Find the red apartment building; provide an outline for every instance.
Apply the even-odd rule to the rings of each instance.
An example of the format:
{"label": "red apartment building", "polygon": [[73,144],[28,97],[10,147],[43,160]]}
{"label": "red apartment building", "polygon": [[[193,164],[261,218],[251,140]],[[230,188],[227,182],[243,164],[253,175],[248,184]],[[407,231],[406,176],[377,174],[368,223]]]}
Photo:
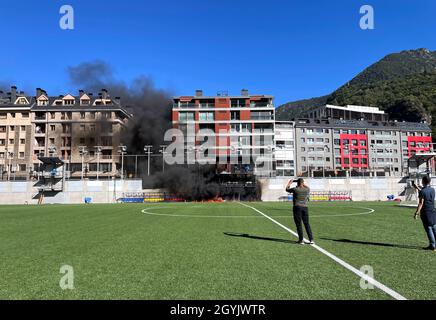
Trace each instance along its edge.
{"label": "red apartment building", "polygon": [[[273,96],[267,95],[249,95],[248,90],[242,90],[240,95],[230,96],[226,93],[220,93],[215,96],[204,96],[202,90],[197,90],[195,96],[181,96],[173,98],[172,120],[174,128],[180,129],[188,139],[196,138],[196,148],[194,152],[198,152],[198,147],[201,143],[197,134],[202,129],[211,129],[215,135],[215,145],[212,151],[217,160],[219,171],[231,173],[254,173],[258,175],[271,175],[273,170],[274,144],[275,109],[273,103]],[[267,169],[264,165],[261,169],[255,165],[254,161],[247,163],[243,159],[251,158],[252,154],[272,158]],[[188,137],[188,126],[194,127],[195,137]],[[238,159],[237,163],[231,159]],[[191,152],[187,146],[187,152]]]}

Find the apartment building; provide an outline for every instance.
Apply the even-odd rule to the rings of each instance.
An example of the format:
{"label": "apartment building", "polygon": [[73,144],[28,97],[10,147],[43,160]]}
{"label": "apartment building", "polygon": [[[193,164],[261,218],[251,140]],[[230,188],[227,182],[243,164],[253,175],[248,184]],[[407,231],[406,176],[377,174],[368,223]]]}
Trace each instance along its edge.
{"label": "apartment building", "polygon": [[111,98],[105,88],[95,97],[90,93],[79,91],[79,95],[75,96],[71,94],[53,97],[48,95],[46,91],[38,88],[35,96],[29,96],[17,91],[17,87],[12,87],[9,93],[0,92],[0,160],[3,160],[2,172],[7,174],[9,179],[16,178],[22,179],[30,177],[40,164],[38,156],[56,156],[64,161],[68,175],[72,177],[80,177],[84,174],[88,177],[96,176],[97,172],[102,176],[114,176],[119,174],[120,161],[118,151],[120,144],[120,132],[130,116],[121,104],[120,98]]}
{"label": "apartment building", "polygon": [[[275,109],[273,103],[273,96],[267,95],[250,95],[247,90],[242,90],[240,95],[230,96],[226,93],[220,93],[215,96],[204,96],[202,90],[197,90],[195,96],[184,96],[174,97],[172,113],[173,127],[181,130],[189,142],[195,141],[196,146],[201,145],[201,138],[198,133],[203,129],[209,129],[213,134],[215,143],[209,156],[216,159],[218,171],[224,173],[252,173],[262,176],[271,176],[274,171],[273,165],[274,159],[274,139]],[[188,145],[186,152],[190,152]],[[189,131],[189,127],[194,128]]]}
{"label": "apartment building", "polygon": [[430,126],[425,123],[392,122],[380,121],[326,119],[299,119],[295,120],[297,164],[297,176],[341,176],[354,175],[381,176],[401,176],[405,174],[410,156],[420,152],[429,152],[433,150]]}

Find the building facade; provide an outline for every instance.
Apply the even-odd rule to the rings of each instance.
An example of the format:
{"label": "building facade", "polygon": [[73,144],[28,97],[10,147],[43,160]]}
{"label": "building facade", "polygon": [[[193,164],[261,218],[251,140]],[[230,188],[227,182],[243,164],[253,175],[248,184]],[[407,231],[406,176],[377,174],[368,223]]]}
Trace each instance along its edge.
{"label": "building facade", "polygon": [[296,168],[298,176],[322,176],[331,177],[357,175],[364,176],[402,176],[406,174],[409,158],[418,153],[433,151],[431,128],[425,123],[396,122],[355,120],[321,119],[297,119],[295,123],[296,151]]}
{"label": "building facade", "polygon": [[[230,96],[225,93],[221,93],[216,96],[204,96],[202,90],[197,90],[195,96],[184,96],[174,97],[172,113],[173,127],[181,130],[188,141],[198,147],[203,139],[199,133],[206,128],[216,141],[208,156],[215,158],[218,165],[218,171],[222,173],[243,173],[270,176],[274,171],[273,165],[274,159],[274,141],[275,109],[273,103],[273,97],[268,95],[250,95],[247,90],[242,90],[240,96]],[[193,151],[192,147],[186,146],[186,153]],[[193,150],[196,158],[198,149]]]}
{"label": "building facade", "polygon": [[51,97],[44,90],[37,88],[35,96],[29,96],[17,91],[17,87],[12,87],[10,93],[0,93],[0,165],[3,179],[20,179],[29,178],[40,164],[38,157],[45,156],[58,157],[64,161],[67,174],[71,177],[92,177],[98,174],[102,176],[115,176],[119,174],[120,165],[120,157],[118,151],[120,144],[120,133],[129,117],[128,113],[121,104],[120,98],[111,98],[104,88],[97,97],[82,91],[76,96],[69,94],[63,96]]}
{"label": "building facade", "polygon": [[278,177],[292,177],[296,175],[295,160],[295,122],[276,121],[275,126],[275,175]]}

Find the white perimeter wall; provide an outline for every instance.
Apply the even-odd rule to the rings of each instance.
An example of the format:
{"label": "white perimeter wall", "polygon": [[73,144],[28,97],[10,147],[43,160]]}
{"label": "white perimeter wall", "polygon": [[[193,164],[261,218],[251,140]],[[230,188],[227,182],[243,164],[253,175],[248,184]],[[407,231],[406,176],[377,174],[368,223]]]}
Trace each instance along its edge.
{"label": "white perimeter wall", "polygon": [[[405,190],[406,182],[401,182],[402,178],[369,178],[363,179],[357,178],[355,179],[305,179],[312,191],[351,191],[353,200],[356,201],[386,201],[388,195],[393,195],[404,200],[404,197],[399,195]],[[285,190],[287,184],[289,179],[276,178],[274,179],[261,179],[262,191],[262,201],[279,201],[280,198],[288,195]]]}
{"label": "white perimeter wall", "polygon": [[[133,180],[101,181],[66,181],[64,191],[56,194],[55,196],[49,196],[49,192],[45,197],[44,204],[69,203],[83,203],[85,197],[90,197],[94,203],[111,203],[115,199],[122,197],[123,192],[142,192],[142,180]],[[0,182],[0,204],[22,204],[26,203],[33,204],[37,204],[39,199],[32,199],[38,193],[38,189],[33,187],[34,182]]]}

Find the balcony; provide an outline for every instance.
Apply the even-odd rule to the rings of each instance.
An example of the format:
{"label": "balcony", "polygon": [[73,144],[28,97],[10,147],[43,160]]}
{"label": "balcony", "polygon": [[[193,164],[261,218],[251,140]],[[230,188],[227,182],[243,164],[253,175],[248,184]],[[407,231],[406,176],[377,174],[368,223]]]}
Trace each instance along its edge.
{"label": "balcony", "polygon": [[251,120],[260,121],[269,121],[274,120],[274,118],[271,114],[271,116],[251,116]]}
{"label": "balcony", "polygon": [[252,103],[251,105],[250,103],[250,108],[273,108],[275,107],[271,104],[265,103]]}

